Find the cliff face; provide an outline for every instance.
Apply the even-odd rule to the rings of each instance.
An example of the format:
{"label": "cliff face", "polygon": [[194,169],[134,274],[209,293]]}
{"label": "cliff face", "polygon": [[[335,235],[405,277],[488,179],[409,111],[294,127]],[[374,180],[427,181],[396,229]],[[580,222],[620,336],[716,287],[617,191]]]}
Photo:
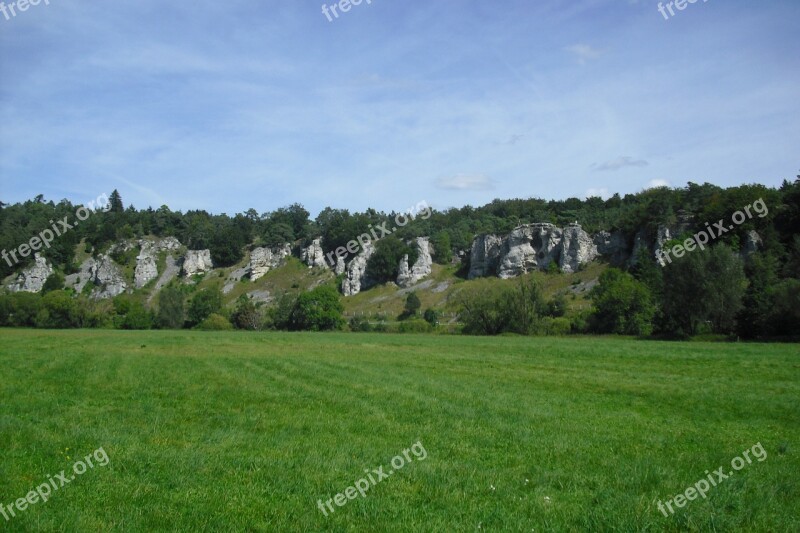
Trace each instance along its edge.
{"label": "cliff face", "polygon": [[536,223],[517,227],[507,236],[486,235],[478,236],[474,241],[470,256],[470,269],[468,277],[473,278],[495,275],[503,279],[513,278],[535,270],[545,270],[554,262],[563,272],[574,272],[583,264],[593,261],[598,255],[597,247],[591,237],[577,224],[562,228],[546,223]]}

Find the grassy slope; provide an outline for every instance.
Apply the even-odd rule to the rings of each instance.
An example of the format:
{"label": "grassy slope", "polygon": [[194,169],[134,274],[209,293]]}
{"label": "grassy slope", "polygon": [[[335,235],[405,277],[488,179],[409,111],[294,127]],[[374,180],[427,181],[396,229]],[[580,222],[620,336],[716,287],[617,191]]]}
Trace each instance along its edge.
{"label": "grassy slope", "polygon": [[[0,516],[0,530],[247,530],[460,531],[477,529],[498,531],[635,530],[799,531],[800,360],[797,345],[664,343],[605,338],[559,339],[326,334],[0,330],[0,450],[0,502],[8,504],[101,445],[112,459],[109,466],[92,470],[6,524]],[[766,461],[753,463],[672,517],[663,518],[653,501],[672,497],[760,441],[769,454]],[[419,439],[424,444],[428,459],[411,463],[327,519],[316,507],[317,498],[330,498]]]}

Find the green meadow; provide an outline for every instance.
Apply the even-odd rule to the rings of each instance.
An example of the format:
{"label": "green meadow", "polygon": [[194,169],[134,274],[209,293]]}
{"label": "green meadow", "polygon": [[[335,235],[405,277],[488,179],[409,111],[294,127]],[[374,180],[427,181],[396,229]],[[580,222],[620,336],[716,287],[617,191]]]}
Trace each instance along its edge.
{"label": "green meadow", "polygon": [[[371,334],[209,333],[190,331],[56,331],[0,329],[0,504],[7,506],[102,446],[110,463],[95,467],[7,521],[0,515],[1,531],[800,531],[800,349],[798,345],[643,341],[615,338],[488,338]],[[761,442],[767,459],[752,462],[695,500],[666,517],[656,507],[707,476]],[[389,477],[325,516],[317,505],[337,495],[417,442],[424,446],[425,460],[415,457]]]}

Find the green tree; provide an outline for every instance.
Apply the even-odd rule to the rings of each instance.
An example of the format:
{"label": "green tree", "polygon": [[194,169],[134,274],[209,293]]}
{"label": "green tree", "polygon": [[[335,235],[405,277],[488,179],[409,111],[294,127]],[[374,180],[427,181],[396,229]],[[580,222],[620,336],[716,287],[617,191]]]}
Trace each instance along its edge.
{"label": "green tree", "polygon": [[436,327],[439,325],[440,316],[439,312],[432,308],[428,308],[423,315],[424,320],[430,324],[431,326]]}
{"label": "green tree", "polygon": [[37,327],[52,328],[59,329],[80,327],[80,319],[78,307],[75,300],[65,291],[52,291],[42,297],[42,308],[37,316]]}
{"label": "green tree", "polygon": [[189,325],[193,327],[201,323],[212,314],[217,313],[222,307],[222,300],[221,293],[217,287],[205,289],[196,293],[190,301],[187,314]]}
{"label": "green tree", "polygon": [[601,274],[598,285],[591,292],[595,308],[593,316],[594,329],[601,333],[612,333],[626,335],[649,335],[652,331],[652,323],[655,310],[648,287],[637,280],[631,275],[614,268],[610,268]]}
{"label": "green tree", "polygon": [[447,231],[440,231],[431,238],[431,244],[433,245],[434,253],[433,259],[439,264],[448,265],[452,260],[452,247],[450,235]]}
{"label": "green tree", "polygon": [[110,206],[109,212],[116,213],[124,213],[124,207],[121,196],[118,190],[114,189],[111,194],[109,198],[109,202]]}
{"label": "green tree", "polygon": [[46,280],[43,286],[42,291],[43,294],[54,291],[63,289],[65,280],[64,275],[58,271],[54,271]]}
{"label": "green tree", "polygon": [[343,328],[345,321],[342,315],[344,309],[338,291],[329,285],[324,285],[299,295],[292,311],[289,323],[289,329],[296,331],[319,331],[338,330]]}
{"label": "green tree", "polygon": [[388,236],[374,244],[375,250],[368,261],[366,272],[367,277],[377,283],[383,283],[397,279],[400,262],[404,256],[408,255],[409,266],[416,261],[418,253],[415,247],[411,247],[394,236]]}
{"label": "green tree", "polygon": [[157,318],[157,323],[161,328],[168,329],[179,329],[183,327],[185,319],[184,297],[182,292],[177,288],[173,286],[167,286],[159,293],[159,302]]}
{"label": "green tree", "polygon": [[412,317],[416,315],[421,307],[421,302],[419,298],[416,293],[412,291],[407,295],[406,299],[403,313],[404,317]]}
{"label": "green tree", "polygon": [[685,336],[694,335],[707,328],[716,333],[729,333],[734,330],[736,323],[736,316],[742,308],[742,300],[745,291],[746,281],[741,259],[726,246],[721,244],[703,251],[695,250],[666,264],[664,268],[664,292],[662,300],[663,321],[661,328],[666,333]]}
{"label": "green tree", "polygon": [[231,321],[236,329],[251,330],[260,330],[263,325],[263,316],[258,308],[251,298],[244,294],[238,298],[235,309],[231,315]]}

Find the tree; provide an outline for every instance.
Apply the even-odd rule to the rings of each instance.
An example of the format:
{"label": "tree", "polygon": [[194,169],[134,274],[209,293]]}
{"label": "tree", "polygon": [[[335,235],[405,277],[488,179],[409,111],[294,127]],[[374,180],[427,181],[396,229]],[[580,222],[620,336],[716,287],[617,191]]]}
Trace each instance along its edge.
{"label": "tree", "polygon": [[263,323],[263,317],[256,305],[247,295],[243,294],[238,299],[234,310],[231,316],[231,321],[236,329],[251,330],[261,330]]}
{"label": "tree", "polygon": [[161,291],[159,297],[159,304],[157,318],[157,323],[161,328],[170,329],[179,329],[183,327],[185,319],[184,297],[181,291],[177,288],[173,286],[168,286]]}
{"label": "tree", "polygon": [[407,295],[405,303],[403,315],[406,317],[411,317],[416,315],[421,307],[421,302],[419,298],[416,293],[412,291]]}
{"label": "tree", "polygon": [[80,322],[79,311],[75,301],[67,292],[61,291],[54,291],[48,293],[42,297],[42,307],[40,311],[37,315],[36,322],[37,327],[62,329],[79,327]]}
{"label": "tree", "polygon": [[436,327],[439,325],[439,312],[432,308],[428,308],[423,315],[424,320],[430,324],[431,326]]}
{"label": "tree", "polygon": [[591,290],[595,308],[592,320],[596,331],[602,333],[612,333],[624,335],[649,335],[652,331],[652,323],[655,310],[650,293],[646,285],[638,281],[631,275],[614,268],[610,268],[601,274],[598,285]]}
{"label": "tree", "polygon": [[663,321],[661,328],[666,333],[686,336],[697,334],[705,326],[715,333],[731,333],[734,329],[736,322],[735,318],[741,309],[746,283],[741,259],[722,243],[710,249],[698,250],[687,253],[684,257],[675,259],[664,267],[664,292],[662,300]]}
{"label": "tree", "polygon": [[64,276],[58,271],[54,271],[46,280],[43,286],[42,291],[43,294],[54,291],[63,289],[65,280]]}
{"label": "tree", "polygon": [[193,327],[201,323],[212,314],[217,313],[222,307],[222,298],[219,290],[215,287],[202,290],[194,295],[190,301],[187,314],[189,325]]}
{"label": "tree", "polygon": [[344,309],[338,291],[330,285],[323,285],[299,296],[292,312],[289,325],[291,330],[318,331],[339,330],[344,326],[345,321],[342,315]]}
{"label": "tree", "polygon": [[450,235],[447,231],[440,231],[431,238],[431,243],[434,250],[434,254],[433,258],[437,263],[445,265],[449,264],[452,260],[452,247]]}
{"label": "tree", "polygon": [[418,253],[415,247],[411,247],[394,236],[388,236],[374,244],[375,250],[368,260],[366,274],[368,278],[378,283],[383,283],[397,280],[400,262],[404,256],[408,255],[408,261],[410,265],[416,261]]}
{"label": "tree", "polygon": [[541,332],[541,318],[547,313],[547,304],[543,299],[541,289],[533,277],[526,281],[519,281],[513,286],[498,287],[484,281],[474,289],[464,291],[458,300],[460,308],[459,317],[464,324],[463,331],[468,334],[483,335],[495,335],[506,332],[527,335]]}
{"label": "tree", "polygon": [[118,190],[114,189],[109,198],[109,203],[110,207],[109,212],[116,213],[124,213],[124,207],[121,196]]}

